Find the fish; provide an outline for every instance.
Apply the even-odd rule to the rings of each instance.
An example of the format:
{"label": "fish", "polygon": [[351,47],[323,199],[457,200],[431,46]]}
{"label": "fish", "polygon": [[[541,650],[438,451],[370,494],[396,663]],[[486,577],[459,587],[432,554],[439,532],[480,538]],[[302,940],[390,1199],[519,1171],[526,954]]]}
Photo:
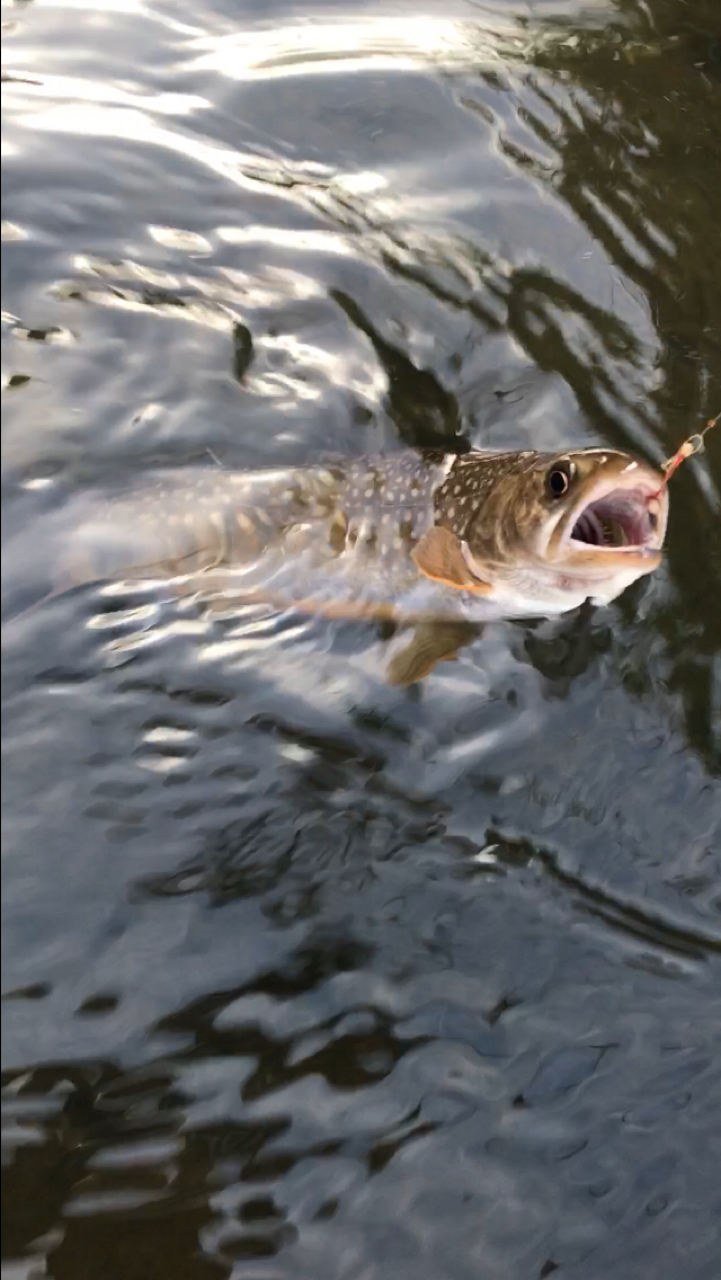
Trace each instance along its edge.
{"label": "fish", "polygon": [[246,599],[338,618],[368,618],[402,624],[445,622],[455,626],[498,618],[551,617],[586,603],[608,604],[639,578],[654,572],[661,562],[668,517],[668,495],[662,472],[622,451],[599,447],[549,453],[533,451],[444,453],[436,450],[409,450],[344,459],[328,459],[312,466],[240,471],[215,466],[156,472],[143,483],[84,492],[65,506],[43,544],[60,558],[60,588],[107,581],[166,581],[215,601],[216,609]]}

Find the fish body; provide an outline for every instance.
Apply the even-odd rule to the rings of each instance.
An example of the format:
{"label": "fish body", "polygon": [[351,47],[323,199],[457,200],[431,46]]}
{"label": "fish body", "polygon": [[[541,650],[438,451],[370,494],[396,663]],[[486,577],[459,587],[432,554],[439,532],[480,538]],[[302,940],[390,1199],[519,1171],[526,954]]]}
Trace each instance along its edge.
{"label": "fish body", "polygon": [[219,593],[263,592],[280,604],[308,606],[399,618],[411,616],[481,620],[495,616],[550,616],[576,607],[588,599],[604,604],[659,565],[669,509],[662,474],[621,452],[605,449],[589,449],[555,454],[532,452],[446,454],[428,451],[373,455],[308,467],[248,472],[206,468],[157,473],[148,481],[125,491],[88,493],[64,510],[47,552],[61,552],[61,581],[65,586],[108,579],[171,579]]}

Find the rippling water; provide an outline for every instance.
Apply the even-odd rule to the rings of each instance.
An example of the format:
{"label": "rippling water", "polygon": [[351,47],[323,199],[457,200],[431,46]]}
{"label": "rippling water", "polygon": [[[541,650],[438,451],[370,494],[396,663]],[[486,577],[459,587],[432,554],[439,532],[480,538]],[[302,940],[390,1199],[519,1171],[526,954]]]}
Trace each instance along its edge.
{"label": "rippling water", "polygon": [[[4,1278],[218,1280],[539,1280],[554,1273],[583,1280],[711,1280],[720,1273],[721,955],[721,442],[710,437],[708,452],[674,479],[666,568],[608,609],[550,624],[496,624],[420,685],[394,689],[384,678],[390,639],[372,627],[251,613],[211,621],[190,604],[82,589],[3,625]],[[42,516],[90,484],[210,458],[234,467],[447,441],[546,448],[606,441],[659,461],[721,406],[721,17],[716,0],[625,0],[339,5],[28,0],[3,9],[3,529],[11,570],[43,561]]]}

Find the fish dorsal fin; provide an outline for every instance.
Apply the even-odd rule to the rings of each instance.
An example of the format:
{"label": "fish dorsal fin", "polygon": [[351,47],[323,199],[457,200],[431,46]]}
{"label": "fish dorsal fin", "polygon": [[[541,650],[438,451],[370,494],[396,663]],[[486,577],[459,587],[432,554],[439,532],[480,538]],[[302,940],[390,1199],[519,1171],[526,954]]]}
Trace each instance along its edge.
{"label": "fish dorsal fin", "polygon": [[435,526],[424,534],[412,552],[412,557],[420,571],[427,577],[458,589],[472,590],[485,595],[492,589],[489,583],[482,581],[473,574],[466,563],[459,539],[449,530],[439,526]]}

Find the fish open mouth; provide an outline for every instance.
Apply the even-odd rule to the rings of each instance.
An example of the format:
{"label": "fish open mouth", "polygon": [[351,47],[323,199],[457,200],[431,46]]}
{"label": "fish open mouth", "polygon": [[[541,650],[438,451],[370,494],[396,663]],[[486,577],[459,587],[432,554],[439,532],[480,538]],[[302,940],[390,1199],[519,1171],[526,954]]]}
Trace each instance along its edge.
{"label": "fish open mouth", "polygon": [[659,547],[664,531],[659,526],[661,507],[648,490],[640,488],[616,488],[589,502],[577,513],[569,536],[572,543],[600,549],[609,549]]}

